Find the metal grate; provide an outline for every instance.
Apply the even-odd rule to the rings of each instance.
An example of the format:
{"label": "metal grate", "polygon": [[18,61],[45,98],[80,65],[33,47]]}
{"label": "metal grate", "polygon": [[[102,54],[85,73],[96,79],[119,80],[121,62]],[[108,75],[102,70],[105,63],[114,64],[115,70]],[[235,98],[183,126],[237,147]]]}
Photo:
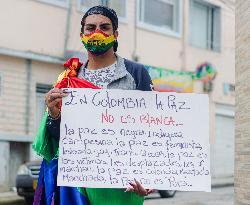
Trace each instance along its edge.
{"label": "metal grate", "polygon": [[38,178],[40,169],[40,166],[36,165],[31,165],[33,166],[29,166],[30,172],[32,177]]}
{"label": "metal grate", "polygon": [[38,83],[36,86],[36,92],[39,93],[47,93],[52,87],[52,85],[42,84]]}

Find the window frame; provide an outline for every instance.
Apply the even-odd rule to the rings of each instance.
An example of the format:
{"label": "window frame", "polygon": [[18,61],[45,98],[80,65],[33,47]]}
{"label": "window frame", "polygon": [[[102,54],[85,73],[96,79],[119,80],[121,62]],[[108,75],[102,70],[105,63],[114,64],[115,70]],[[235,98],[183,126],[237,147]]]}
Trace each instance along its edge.
{"label": "window frame", "polygon": [[[140,19],[141,12],[142,12],[144,16],[144,4],[145,0],[137,0],[137,15],[136,19],[137,25],[138,28],[147,30],[148,31],[152,31],[161,34],[166,35],[171,37],[180,38],[182,37],[183,23],[183,0],[178,0],[179,2],[179,8],[177,8],[178,12],[174,18],[173,26],[177,28],[176,31],[171,29],[166,28],[162,28],[162,27],[149,24],[142,21]],[[168,3],[172,5],[174,5],[174,10],[176,9],[174,4],[167,0],[160,0],[163,2]],[[142,3],[142,7],[140,6]],[[176,13],[175,11],[174,13]]]}
{"label": "window frame", "polygon": [[[124,23],[128,23],[128,15],[127,0],[125,0],[125,17],[122,17],[118,15],[118,18],[119,22]],[[77,10],[81,13],[85,13],[88,9],[89,8],[85,7],[81,4],[82,0],[77,0]],[[108,1],[110,0],[100,0],[102,1],[102,5],[106,6],[108,5]]]}
{"label": "window frame", "polygon": [[69,8],[69,1],[71,0],[63,0],[63,2],[60,0],[34,0],[37,2],[48,4],[50,5],[59,7],[64,8]]}
{"label": "window frame", "polygon": [[38,130],[40,123],[42,119],[43,115],[40,116],[42,117],[38,119],[39,116],[38,115],[38,98],[43,98],[44,106],[45,110],[44,109],[40,110],[41,112],[45,111],[46,109],[46,104],[44,100],[46,93],[53,88],[53,85],[45,83],[42,83],[36,82],[35,87],[36,85],[35,90],[35,110],[34,117],[35,121],[34,126],[35,126],[35,130]]}
{"label": "window frame", "polygon": [[4,78],[3,73],[4,72],[0,71],[0,99],[3,95],[3,91],[4,89],[3,84],[4,86],[3,80],[3,76]]}
{"label": "window frame", "polygon": [[[77,0],[77,7],[79,11],[80,12],[81,12],[85,13],[88,9],[88,8],[82,5],[82,0]],[[104,2],[106,1],[102,0],[100,1],[102,2],[101,5],[104,5]]]}
{"label": "window frame", "polygon": [[[203,49],[209,51],[220,53],[222,45],[221,44],[222,25],[221,18],[221,7],[219,6],[206,1],[207,0],[196,1],[198,0],[190,0],[189,3],[189,11],[190,15],[189,20],[189,38],[188,36],[189,45],[196,48]],[[191,30],[190,19],[192,18],[191,15],[192,12],[191,11],[193,3],[197,3],[207,7],[208,11],[207,28],[207,36],[209,36],[206,41],[206,46],[205,48],[197,45],[195,45],[195,43],[191,41],[190,37],[191,35]],[[215,22],[218,21],[217,23],[219,24],[219,30],[217,31],[218,35],[217,37],[218,43],[216,46],[215,34],[211,32],[215,32]],[[218,15],[219,13],[218,19],[215,19],[216,12]],[[213,39],[212,43],[211,40],[211,39]]]}
{"label": "window frame", "polygon": [[[119,22],[124,23],[128,23],[128,11],[127,0],[125,0],[125,17],[122,17],[118,15],[118,18]],[[110,0],[107,0],[106,3],[106,5],[108,5],[108,1]]]}

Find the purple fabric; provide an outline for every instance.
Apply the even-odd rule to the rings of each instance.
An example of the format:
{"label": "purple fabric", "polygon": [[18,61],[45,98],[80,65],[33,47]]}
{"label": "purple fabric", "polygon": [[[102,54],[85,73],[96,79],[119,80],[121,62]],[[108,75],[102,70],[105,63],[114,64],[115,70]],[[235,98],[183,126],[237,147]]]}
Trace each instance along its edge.
{"label": "purple fabric", "polygon": [[57,186],[57,177],[58,165],[58,161],[59,160],[55,159],[48,163],[44,160],[43,161],[41,165],[38,182],[37,187],[35,193],[33,205],[85,205],[89,205],[87,197],[79,192],[76,187],[67,187]]}

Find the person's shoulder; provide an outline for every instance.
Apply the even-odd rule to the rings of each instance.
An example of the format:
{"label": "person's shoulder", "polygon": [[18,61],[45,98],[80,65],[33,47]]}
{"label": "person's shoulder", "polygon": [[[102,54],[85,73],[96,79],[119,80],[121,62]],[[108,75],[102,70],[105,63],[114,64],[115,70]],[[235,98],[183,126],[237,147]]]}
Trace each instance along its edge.
{"label": "person's shoulder", "polygon": [[126,59],[124,59],[124,62],[126,69],[131,75],[134,79],[136,84],[136,89],[146,91],[151,91],[152,89],[152,82],[148,72],[143,64]]}
{"label": "person's shoulder", "polygon": [[126,69],[132,76],[137,78],[137,77],[141,76],[139,77],[144,77],[145,75],[147,76],[149,75],[147,70],[143,64],[133,61],[129,60],[124,58],[124,62]]}
{"label": "person's shoulder", "polygon": [[144,65],[134,61],[126,59],[127,58],[124,58],[124,62],[127,69],[128,70],[135,71],[139,72],[137,71],[141,71],[146,70],[144,66]]}

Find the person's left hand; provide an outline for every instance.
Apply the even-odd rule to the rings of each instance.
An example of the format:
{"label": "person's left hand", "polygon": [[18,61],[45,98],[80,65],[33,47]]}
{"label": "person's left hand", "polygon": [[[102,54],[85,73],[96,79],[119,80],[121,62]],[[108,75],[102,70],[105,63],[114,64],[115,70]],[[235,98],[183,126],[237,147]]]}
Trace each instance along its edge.
{"label": "person's left hand", "polygon": [[137,195],[142,196],[146,196],[154,192],[156,190],[152,189],[144,189],[140,183],[135,179],[134,180],[135,182],[128,183],[132,186],[130,187],[129,187],[124,191],[127,192],[135,192]]}

